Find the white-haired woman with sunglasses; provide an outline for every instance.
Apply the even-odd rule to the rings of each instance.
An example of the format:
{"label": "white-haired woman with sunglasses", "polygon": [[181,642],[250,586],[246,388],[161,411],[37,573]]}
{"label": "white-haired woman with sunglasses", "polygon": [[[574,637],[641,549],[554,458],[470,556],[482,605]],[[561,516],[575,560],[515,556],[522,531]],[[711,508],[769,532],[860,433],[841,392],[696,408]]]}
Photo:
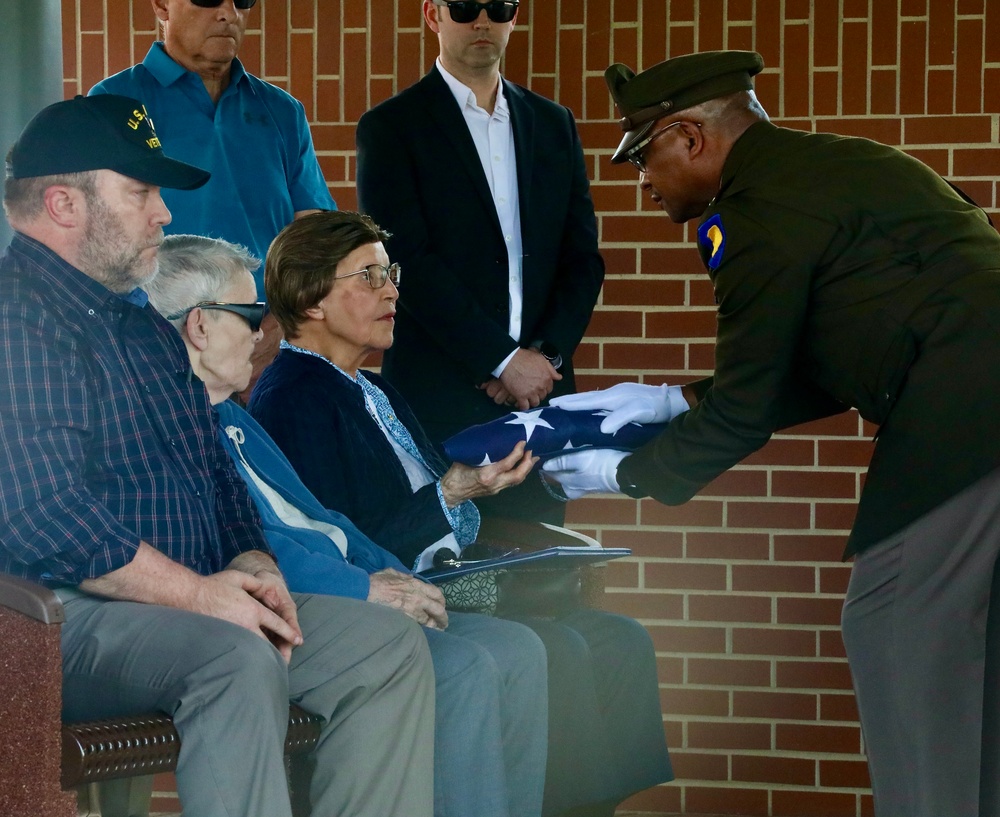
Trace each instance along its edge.
{"label": "white-haired woman with sunglasses", "polygon": [[229,397],[247,386],[251,348],[257,340],[265,306],[252,301],[255,291],[250,271],[258,262],[242,248],[217,239],[181,235],[166,238],[160,250],[160,273],[148,287],[151,301],[176,326],[186,344],[193,373],[204,381],[220,418],[220,438],[234,461],[260,513],[267,537],[293,590],[351,597],[395,607],[424,625],[434,665],[436,682],[435,746],[426,749],[434,752],[434,817],[519,817],[541,813],[546,747],[546,700],[538,691],[546,685],[545,649],[535,634],[522,625],[471,614],[446,614],[439,589],[415,578],[399,560],[366,537],[345,516],[323,507],[301,482],[287,460],[261,427]]}
{"label": "white-haired woman with sunglasses", "polygon": [[[400,270],[393,268],[383,242],[390,237],[366,216],[341,211],[312,214],[289,224],[271,244],[266,262],[265,285],[269,306],[285,334],[281,352],[256,384],[248,409],[280,446],[306,485],[323,504],[347,514],[372,540],[397,556],[409,568],[423,569],[433,550],[444,545],[458,552],[476,538],[480,515],[472,500],[524,479],[535,461],[519,448],[499,462],[479,468],[443,463],[401,395],[379,376],[360,367],[370,356],[391,346]],[[606,817],[627,795],[672,778],[664,737],[652,643],[644,628],[632,619],[592,609],[577,609],[549,618],[516,616],[542,638],[548,658],[549,747],[543,815]]]}

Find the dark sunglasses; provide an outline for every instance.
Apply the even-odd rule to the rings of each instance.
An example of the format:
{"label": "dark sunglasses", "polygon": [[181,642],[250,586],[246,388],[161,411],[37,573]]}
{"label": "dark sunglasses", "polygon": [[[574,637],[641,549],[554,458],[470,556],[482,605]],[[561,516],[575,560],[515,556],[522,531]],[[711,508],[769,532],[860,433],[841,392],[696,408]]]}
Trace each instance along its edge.
{"label": "dark sunglasses", "polygon": [[194,309],[199,308],[206,310],[216,310],[229,312],[237,315],[246,320],[253,332],[259,331],[263,320],[268,310],[267,303],[261,302],[242,304],[215,302],[201,302],[188,308],[167,316],[167,320],[174,320],[184,317]]}
{"label": "dark sunglasses", "polygon": [[477,20],[481,11],[485,10],[490,21],[497,23],[507,23],[513,19],[519,6],[518,0],[492,0],[486,3],[480,3],[473,0],[443,0],[439,2],[435,1],[435,5],[447,5],[452,20],[457,23],[469,23]]}
{"label": "dark sunglasses", "polygon": [[[220,6],[224,0],[191,0],[193,5],[203,8],[215,8]],[[256,4],[257,0],[234,0],[234,4],[237,9],[243,10],[247,10],[251,8]]]}

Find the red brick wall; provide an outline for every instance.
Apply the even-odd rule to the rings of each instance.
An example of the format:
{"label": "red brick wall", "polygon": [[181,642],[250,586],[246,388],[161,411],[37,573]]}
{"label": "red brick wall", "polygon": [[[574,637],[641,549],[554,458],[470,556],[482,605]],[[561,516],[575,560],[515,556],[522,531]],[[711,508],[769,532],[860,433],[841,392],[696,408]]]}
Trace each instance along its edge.
{"label": "red brick wall", "polygon": [[[990,211],[998,209],[995,177],[1000,174],[1000,3],[966,0],[524,0],[505,65],[505,75],[569,106],[577,116],[591,174],[608,274],[602,298],[578,357],[584,388],[626,380],[681,382],[709,372],[713,364],[714,296],[692,244],[693,228],[673,225],[638,195],[634,170],[607,160],[620,135],[601,76],[612,60],[640,68],[691,50],[750,47],[763,53],[767,67],[756,83],[761,101],[780,125],[861,135],[902,147],[960,185]],[[872,813],[860,733],[838,626],[840,606],[851,568],[838,562],[870,453],[872,430],[853,413],[784,433],[685,506],[674,508],[619,498],[588,499],[572,505],[571,522],[610,545],[631,545],[636,557],[610,566],[610,607],[640,618],[652,632],[658,650],[664,719],[679,781],[632,798],[630,805],[648,811],[758,815],[860,815]],[[354,208],[353,124],[365,109],[416,80],[433,62],[437,44],[423,29],[418,0],[262,0],[252,14],[242,57],[249,68],[305,101],[324,171],[340,207]],[[64,0],[66,94],[76,93],[142,57],[156,32],[147,0]]]}

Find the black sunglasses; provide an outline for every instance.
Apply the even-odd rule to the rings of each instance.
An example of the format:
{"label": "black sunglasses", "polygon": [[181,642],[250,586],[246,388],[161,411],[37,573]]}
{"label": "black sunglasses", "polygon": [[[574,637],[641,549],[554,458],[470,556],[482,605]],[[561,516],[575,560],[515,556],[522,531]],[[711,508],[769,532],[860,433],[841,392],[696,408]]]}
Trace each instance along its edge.
{"label": "black sunglasses", "polygon": [[447,5],[452,20],[457,23],[470,23],[478,19],[481,11],[485,10],[490,21],[497,23],[508,23],[514,18],[519,4],[518,0],[492,0],[486,3],[480,3],[475,0],[443,0],[439,2],[435,1],[435,5]]}
{"label": "black sunglasses", "polygon": [[229,312],[237,315],[246,320],[253,332],[259,331],[263,320],[268,310],[267,303],[261,302],[241,304],[218,302],[202,302],[170,315],[166,316],[167,320],[174,320],[184,317],[194,309],[199,308],[206,310],[216,310]]}
{"label": "black sunglasses", "polygon": [[[192,4],[202,8],[215,8],[220,6],[224,0],[191,0]],[[243,10],[247,10],[251,8],[256,4],[257,0],[234,0],[234,4],[237,9]]]}

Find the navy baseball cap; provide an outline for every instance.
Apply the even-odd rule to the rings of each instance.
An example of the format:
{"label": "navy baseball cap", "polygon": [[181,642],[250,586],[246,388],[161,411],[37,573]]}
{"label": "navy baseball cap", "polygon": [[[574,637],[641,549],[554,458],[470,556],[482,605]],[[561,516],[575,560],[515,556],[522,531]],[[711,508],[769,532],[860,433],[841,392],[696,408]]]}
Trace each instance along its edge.
{"label": "navy baseball cap", "polygon": [[40,111],[25,127],[10,152],[6,170],[9,178],[20,179],[106,169],[162,188],[193,189],[202,186],[211,177],[208,171],[169,157],[165,154],[147,111],[141,102],[122,95],[103,94],[88,97],[80,96],[53,104]]}

